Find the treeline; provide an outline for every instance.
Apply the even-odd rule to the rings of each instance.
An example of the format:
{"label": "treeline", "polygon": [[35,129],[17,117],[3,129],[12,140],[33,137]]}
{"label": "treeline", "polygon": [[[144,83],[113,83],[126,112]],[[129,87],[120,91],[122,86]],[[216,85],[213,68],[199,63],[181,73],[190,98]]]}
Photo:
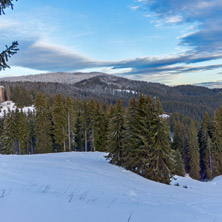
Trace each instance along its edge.
{"label": "treeline", "polygon": [[[76,98],[87,101],[91,98],[98,100],[102,103],[115,104],[118,98],[120,98],[124,107],[126,107],[129,101],[132,96],[139,97],[140,93],[148,94],[154,98],[159,97],[165,112],[172,114],[176,112],[190,117],[200,124],[206,111],[208,112],[210,117],[212,118],[215,109],[219,107],[222,103],[221,89],[210,89],[202,87],[192,86],[184,86],[170,87],[161,84],[130,80],[123,78],[106,75],[104,76],[98,76],[84,80],[75,84],[65,84],[41,82],[0,82],[0,84],[6,87],[7,91],[11,91],[11,97],[13,101],[17,102],[20,106],[24,105],[30,105],[30,100],[34,101],[38,92],[50,95],[50,96],[60,94],[64,96],[70,96],[70,98]],[[17,99],[20,90],[20,93],[26,95],[21,99]]]}
{"label": "treeline", "polygon": [[[191,125],[190,130],[187,130],[182,121],[176,121],[174,128],[174,135],[173,148],[179,150],[182,157],[184,167],[186,172],[189,172],[191,177],[196,179],[207,180],[214,178],[214,177],[222,174],[222,108],[215,110],[212,120],[211,121],[207,112],[204,117],[199,130],[197,131],[192,121]],[[193,149],[189,149],[190,146]]]}
{"label": "treeline", "polygon": [[[178,114],[169,120],[162,117],[163,111],[162,107],[158,99],[154,99],[150,96],[140,95],[138,99],[134,97],[130,99],[128,106],[124,107],[119,99],[115,105],[92,100],[86,101],[76,100],[60,95],[52,96],[44,95],[39,93],[35,98],[35,111],[26,113],[17,110],[6,113],[4,117],[0,119],[0,152],[6,154],[29,154],[59,152],[74,151],[102,151],[108,153],[107,157],[111,163],[123,167],[144,177],[150,179],[168,184],[173,175],[179,175],[183,176],[188,172],[193,179],[204,180],[209,179],[222,174],[222,108],[215,111],[212,121],[206,113],[199,131],[193,121]],[[169,121],[174,122],[174,126],[170,132]],[[18,99],[22,99],[23,93],[20,92]]]}
{"label": "treeline", "polygon": [[0,145],[1,149],[1,153],[12,154],[24,154],[45,153],[67,151],[105,151],[105,139],[108,119],[107,112],[108,106],[97,101],[96,104],[93,99],[88,102],[82,102],[78,100],[72,100],[68,97],[64,97],[60,95],[52,97],[41,94],[37,94],[35,101],[35,112],[22,113],[18,108],[14,111],[9,110],[1,120],[1,141]]}

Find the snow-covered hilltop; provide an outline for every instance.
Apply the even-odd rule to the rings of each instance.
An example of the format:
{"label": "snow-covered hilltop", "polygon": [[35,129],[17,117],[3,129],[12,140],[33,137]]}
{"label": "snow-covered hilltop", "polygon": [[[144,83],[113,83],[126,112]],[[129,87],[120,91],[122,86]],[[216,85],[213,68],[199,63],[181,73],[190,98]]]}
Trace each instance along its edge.
{"label": "snow-covered hilltop", "polygon": [[74,73],[58,72],[54,73],[49,73],[33,75],[20,76],[16,77],[10,77],[0,78],[1,81],[18,82],[46,82],[57,83],[74,84],[81,81],[98,76],[105,76],[109,74],[107,74],[98,72],[82,73],[78,72]]}
{"label": "snow-covered hilltop", "polygon": [[104,157],[105,153],[83,153],[74,152],[70,153],[63,153],[39,155],[24,155],[20,156],[12,155],[0,155],[0,221],[9,222],[62,222],[148,222],[146,221],[157,222],[167,221],[174,222],[205,222],[222,221],[222,212],[220,209],[222,202],[222,177],[217,177],[211,182],[206,183],[186,178],[177,177],[177,180],[173,181],[171,186],[162,184],[148,180],[124,169],[107,163]]}
{"label": "snow-covered hilltop", "polygon": [[[1,103],[0,104],[0,118],[2,117],[10,111],[15,111],[17,108],[14,102],[10,101],[6,101]],[[21,111],[25,113],[32,112],[36,111],[35,110],[35,108],[33,104],[32,106],[20,108],[18,108],[19,112],[21,112]]]}

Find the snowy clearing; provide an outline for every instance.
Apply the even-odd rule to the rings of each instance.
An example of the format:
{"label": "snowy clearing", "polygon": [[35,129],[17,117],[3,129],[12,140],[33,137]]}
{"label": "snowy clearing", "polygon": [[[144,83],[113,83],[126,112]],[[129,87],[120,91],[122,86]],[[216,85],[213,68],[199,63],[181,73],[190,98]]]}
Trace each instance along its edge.
{"label": "snowy clearing", "polygon": [[[83,153],[74,152],[70,153],[66,153],[18,156],[14,155],[0,155],[0,221],[5,222],[97,222],[160,222],[164,221],[197,222],[216,222],[222,221],[222,213],[221,209],[222,201],[222,177],[217,177],[211,182],[206,183],[193,180],[187,177],[185,178],[178,177],[177,180],[173,181],[171,186],[150,181],[124,169],[116,166],[110,165],[104,158],[105,153]],[[174,186],[177,182],[180,186]]]}
{"label": "snowy clearing", "polygon": [[[15,112],[17,108],[17,107],[14,102],[10,101],[4,101],[6,102],[2,102],[0,105],[0,118],[4,117],[4,115],[6,115],[9,111],[13,111]],[[26,114],[29,112],[34,112],[35,110],[35,108],[33,104],[32,106],[20,108],[18,108],[18,111],[21,112],[21,111]]]}

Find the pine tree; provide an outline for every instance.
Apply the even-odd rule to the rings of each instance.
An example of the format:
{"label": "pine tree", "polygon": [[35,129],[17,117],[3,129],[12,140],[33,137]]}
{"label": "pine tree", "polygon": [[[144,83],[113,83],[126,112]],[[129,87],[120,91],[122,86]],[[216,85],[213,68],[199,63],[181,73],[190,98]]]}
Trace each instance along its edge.
{"label": "pine tree", "polygon": [[36,110],[35,125],[34,129],[36,146],[35,151],[37,153],[48,153],[53,152],[52,135],[52,129],[51,114],[47,102],[42,94],[38,94],[36,98],[35,105]]}
{"label": "pine tree", "polygon": [[153,134],[152,130],[153,114],[153,100],[149,97],[145,98],[145,96],[141,94],[138,100],[136,108],[136,113],[133,128],[132,138],[133,142],[132,147],[133,145],[133,150],[134,156],[135,154],[133,169],[134,167],[135,172],[147,178],[149,178],[151,173],[149,167],[148,167],[150,160],[150,155],[152,142],[152,138],[151,140]]}
{"label": "pine tree", "polygon": [[98,100],[95,107],[94,118],[94,146],[96,151],[104,152],[105,150],[106,143],[107,127],[107,120],[105,112],[102,108]]}
{"label": "pine tree", "polygon": [[19,154],[23,154],[27,153],[27,146],[28,134],[29,134],[28,130],[29,130],[26,116],[25,115],[21,110],[19,113],[18,111],[18,117],[17,126],[16,126],[18,130],[17,129],[18,145],[18,152]]}
{"label": "pine tree", "polygon": [[184,162],[182,158],[182,154],[184,157],[184,159],[187,159],[185,155],[186,151],[185,149],[184,151],[185,146],[184,145],[184,129],[183,125],[181,128],[181,125],[179,121],[176,121],[174,125],[174,133],[172,147],[174,151],[175,159],[175,170],[174,174],[181,176],[184,176],[185,174]]}
{"label": "pine tree", "polygon": [[209,128],[210,122],[208,113],[205,113],[205,115],[202,122],[199,134],[200,155],[201,176],[202,179],[211,179],[213,175],[212,160],[212,142],[209,133]]}
{"label": "pine tree", "polygon": [[122,166],[123,162],[123,139],[124,123],[123,108],[120,99],[118,99],[116,104],[114,108],[114,112],[110,120],[108,128],[108,132],[107,139],[108,137],[107,144],[107,149],[109,152],[107,159],[110,159],[110,162],[119,166]]}
{"label": "pine tree", "polygon": [[83,131],[83,123],[82,121],[81,110],[79,109],[76,114],[76,118],[74,130],[75,138],[75,150],[79,151],[83,151],[83,142],[84,138]]}
{"label": "pine tree", "polygon": [[153,133],[153,143],[152,145],[150,158],[149,167],[151,170],[150,179],[164,183],[168,184],[170,183],[170,179],[172,175],[174,164],[175,166],[173,153],[171,149],[170,138],[170,134],[169,129],[166,122],[163,118],[159,117],[159,113],[157,111],[157,115],[152,127]]}
{"label": "pine tree", "polygon": [[212,165],[213,177],[220,175],[222,172],[222,159],[221,161],[222,155],[222,109],[218,110],[217,108],[215,112],[214,111],[213,122],[213,126],[211,130],[212,138]]}
{"label": "pine tree", "polygon": [[35,113],[29,112],[28,111],[27,120],[28,127],[27,144],[27,153],[32,154],[34,154],[35,142]]}
{"label": "pine tree", "polygon": [[89,151],[88,143],[89,141],[89,126],[90,124],[89,111],[86,101],[83,102],[82,113],[82,124],[84,132],[84,150],[85,152]]}
{"label": "pine tree", "polygon": [[189,134],[188,146],[189,150],[189,173],[192,178],[195,179],[199,180],[200,178],[200,162],[199,147],[197,135],[197,131],[196,129],[193,121],[191,121],[190,129]]}
{"label": "pine tree", "polygon": [[89,122],[89,150],[94,151],[92,152],[96,151],[95,142],[95,126],[96,122],[95,117],[95,105],[94,100],[91,99],[88,103],[87,106],[88,106]]}
{"label": "pine tree", "polygon": [[177,149],[178,150],[174,150],[174,157],[175,163],[173,173],[176,175],[181,176],[185,176],[185,172],[184,165],[180,151]]}
{"label": "pine tree", "polygon": [[136,99],[133,97],[129,102],[127,111],[126,116],[125,122],[125,126],[124,143],[124,167],[129,170],[134,171],[136,171],[137,167],[135,163],[135,153],[136,155],[135,149],[136,149],[138,144],[139,144],[137,135],[137,131],[136,127],[137,123],[136,117],[137,103]]}
{"label": "pine tree", "polygon": [[61,152],[62,151],[66,152],[66,142],[65,144],[67,133],[66,135],[67,124],[66,120],[64,102],[62,97],[60,94],[55,97],[53,107],[53,123],[54,121],[53,133],[56,145],[56,148],[57,152]]}
{"label": "pine tree", "polygon": [[73,127],[72,127],[74,124],[74,114],[73,105],[71,100],[70,97],[67,97],[65,101],[65,115],[66,125],[67,127],[66,132],[67,136],[66,136],[68,139],[68,150],[71,151],[72,151],[72,143],[73,139],[72,141],[73,135]]}
{"label": "pine tree", "polygon": [[15,143],[14,128],[14,113],[10,111],[9,111],[5,117],[4,120],[4,124],[3,131],[1,137],[1,152],[5,154],[14,154],[16,151]]}

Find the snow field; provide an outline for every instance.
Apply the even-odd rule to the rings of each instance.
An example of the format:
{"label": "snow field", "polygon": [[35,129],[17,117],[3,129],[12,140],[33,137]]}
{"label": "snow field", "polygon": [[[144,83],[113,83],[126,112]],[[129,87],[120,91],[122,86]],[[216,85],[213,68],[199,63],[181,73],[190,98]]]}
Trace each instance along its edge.
{"label": "snow field", "polygon": [[[217,177],[211,182],[201,182],[193,180],[188,177],[176,177],[171,186],[158,183],[148,180],[124,169],[110,164],[104,158],[105,153],[85,153],[74,152],[70,153],[45,154],[37,155],[23,155],[19,156],[13,155],[0,155],[0,221],[5,222],[149,222],[175,221],[186,222],[211,222],[222,221],[222,213],[221,209],[222,201],[222,177]],[[179,187],[174,185],[179,183]]]}

